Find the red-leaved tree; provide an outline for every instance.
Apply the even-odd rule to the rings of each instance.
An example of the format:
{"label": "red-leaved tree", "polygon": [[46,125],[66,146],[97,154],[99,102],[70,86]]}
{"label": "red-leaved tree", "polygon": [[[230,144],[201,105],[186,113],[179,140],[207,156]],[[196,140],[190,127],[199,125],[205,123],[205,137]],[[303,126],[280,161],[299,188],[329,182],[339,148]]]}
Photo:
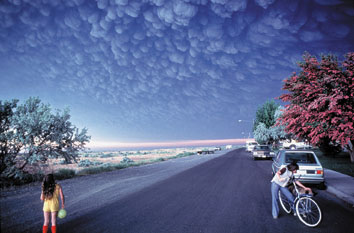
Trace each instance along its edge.
{"label": "red-leaved tree", "polygon": [[335,144],[340,144],[348,148],[352,162],[354,162],[354,152],[353,148],[354,140],[354,53],[348,53],[344,62],[340,65],[336,57],[332,55],[323,55],[320,61],[306,52],[303,57],[304,61],[298,63],[301,70],[298,74],[294,73],[291,77],[285,80],[283,88],[287,93],[280,96],[280,99],[291,104],[286,105],[283,115],[277,123],[284,125],[287,132],[295,135],[296,137],[309,140],[313,144],[317,145],[322,141],[329,141]]}

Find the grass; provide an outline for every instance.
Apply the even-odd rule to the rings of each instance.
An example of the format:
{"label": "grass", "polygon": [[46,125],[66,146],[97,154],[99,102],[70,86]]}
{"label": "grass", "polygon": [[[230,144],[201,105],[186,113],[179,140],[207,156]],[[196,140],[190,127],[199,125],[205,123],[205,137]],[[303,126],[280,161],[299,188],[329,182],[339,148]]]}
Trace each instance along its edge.
{"label": "grass", "polygon": [[160,158],[146,160],[142,160],[138,162],[122,162],[118,164],[104,164],[100,166],[85,168],[81,170],[76,173],[77,176],[81,176],[95,174],[117,170],[129,167],[139,166],[158,162],[165,161],[171,159],[179,158],[193,155],[196,153],[186,152],[185,153],[181,153],[175,156],[166,157],[164,158],[160,157]]}
{"label": "grass", "polygon": [[345,152],[342,152],[335,156],[336,157],[332,157],[324,156],[323,154],[320,150],[316,149],[314,149],[314,153],[315,152],[323,167],[332,170],[354,177],[354,163],[351,163],[349,153]]}

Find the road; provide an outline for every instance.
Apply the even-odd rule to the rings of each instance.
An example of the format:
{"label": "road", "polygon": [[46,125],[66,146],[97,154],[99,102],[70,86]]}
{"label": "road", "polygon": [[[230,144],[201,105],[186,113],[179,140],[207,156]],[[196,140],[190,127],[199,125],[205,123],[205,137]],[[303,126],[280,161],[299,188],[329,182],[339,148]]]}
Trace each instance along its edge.
{"label": "road", "polygon": [[323,219],[320,225],[315,228],[306,227],[295,217],[281,212],[279,219],[273,220],[271,213],[271,203],[270,186],[271,174],[270,169],[271,161],[253,161],[249,155],[242,149],[238,149],[174,175],[108,205],[99,208],[65,222],[59,228],[61,232],[149,232],[153,233],[168,232],[257,232],[346,232],[350,229],[354,229],[354,210],[346,206],[325,191],[320,191],[316,198],[323,212]]}
{"label": "road", "polygon": [[[253,161],[250,155],[241,148],[222,155],[222,152],[208,155],[195,155],[148,165],[109,172],[95,175],[80,177],[59,182],[62,186],[67,200],[66,205],[68,216],[64,219],[58,219],[58,232],[117,232],[160,233],[178,232],[185,233],[210,232],[214,233],[255,232],[348,232],[354,228],[354,209],[349,207],[333,196],[325,191],[320,191],[316,198],[323,212],[323,220],[317,228],[309,228],[304,225],[295,217],[281,212],[279,219],[273,220],[271,213],[270,181],[272,177],[270,171],[271,161]],[[13,189],[11,190],[2,190],[0,199],[1,213],[1,232],[39,232],[42,225],[42,204],[39,199],[40,193],[40,183]]]}

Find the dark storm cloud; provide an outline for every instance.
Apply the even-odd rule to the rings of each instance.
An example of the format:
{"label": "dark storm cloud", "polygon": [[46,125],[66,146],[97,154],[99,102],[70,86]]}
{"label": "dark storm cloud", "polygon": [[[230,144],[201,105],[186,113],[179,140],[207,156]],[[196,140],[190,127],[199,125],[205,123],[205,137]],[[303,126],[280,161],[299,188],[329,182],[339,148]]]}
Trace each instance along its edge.
{"label": "dark storm cloud", "polygon": [[263,0],[184,0],[129,0],[71,1],[49,0],[36,1],[28,0],[9,0],[0,2],[0,51],[2,59],[6,59],[33,67],[44,81],[57,86],[65,92],[77,93],[94,97],[103,103],[114,105],[126,117],[132,119],[135,115],[159,118],[170,116],[192,116],[209,109],[226,110],[231,103],[237,113],[250,108],[245,105],[256,104],[266,94],[274,92],[274,86],[267,84],[267,80],[282,80],[296,68],[295,63],[306,49],[314,54],[334,50],[339,56],[352,49],[354,9],[350,1],[330,0],[303,1]]}

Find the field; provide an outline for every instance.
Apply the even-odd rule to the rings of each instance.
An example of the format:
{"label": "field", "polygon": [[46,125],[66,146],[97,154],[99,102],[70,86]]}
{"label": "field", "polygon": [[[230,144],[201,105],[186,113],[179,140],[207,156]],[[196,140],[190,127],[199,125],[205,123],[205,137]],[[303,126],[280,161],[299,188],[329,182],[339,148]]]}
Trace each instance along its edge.
{"label": "field", "polygon": [[[92,151],[79,153],[78,163],[66,164],[63,159],[49,159],[49,162],[45,165],[41,167],[41,171],[45,173],[55,173],[59,176],[83,175],[118,169],[131,166],[135,166],[181,157],[189,156],[197,153],[197,151],[206,150],[211,150],[213,147],[195,147],[191,148],[179,148],[161,149],[126,151],[103,151],[97,152]],[[62,174],[64,173],[70,173],[68,174]]]}

